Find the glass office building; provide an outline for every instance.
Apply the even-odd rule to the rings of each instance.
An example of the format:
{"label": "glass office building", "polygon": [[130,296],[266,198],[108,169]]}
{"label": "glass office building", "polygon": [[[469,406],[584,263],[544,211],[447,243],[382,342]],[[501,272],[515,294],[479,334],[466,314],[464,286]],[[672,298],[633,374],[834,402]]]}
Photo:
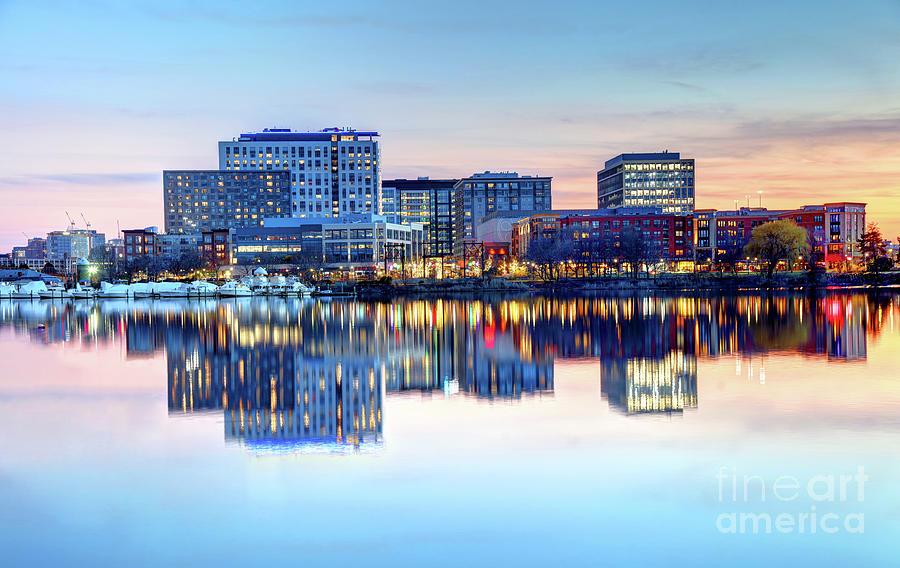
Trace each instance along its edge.
{"label": "glass office building", "polygon": [[598,208],[603,209],[630,206],[646,206],[659,207],[665,213],[688,214],[694,210],[695,178],[695,164],[693,159],[682,159],[679,153],[662,152],[658,153],[621,154],[607,161],[603,170],[597,172]]}

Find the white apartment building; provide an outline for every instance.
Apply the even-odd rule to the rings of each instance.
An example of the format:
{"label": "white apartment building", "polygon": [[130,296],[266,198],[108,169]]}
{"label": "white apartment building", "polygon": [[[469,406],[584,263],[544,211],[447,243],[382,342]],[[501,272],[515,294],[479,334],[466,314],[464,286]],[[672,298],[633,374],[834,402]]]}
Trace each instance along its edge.
{"label": "white apartment building", "polygon": [[253,133],[244,133],[231,141],[218,142],[219,158],[219,169],[225,171],[289,171],[291,178],[291,218],[335,218],[349,214],[368,212],[380,215],[380,146],[377,140],[378,132],[333,128],[312,132],[295,132],[288,129],[273,128]]}

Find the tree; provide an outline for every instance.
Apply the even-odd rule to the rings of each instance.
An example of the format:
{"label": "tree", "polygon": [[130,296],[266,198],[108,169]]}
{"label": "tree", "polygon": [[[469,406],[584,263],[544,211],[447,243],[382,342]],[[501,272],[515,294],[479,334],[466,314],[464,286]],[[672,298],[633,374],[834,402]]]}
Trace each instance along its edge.
{"label": "tree", "polygon": [[533,263],[535,271],[542,280],[554,280],[559,277],[559,264],[573,259],[575,255],[575,246],[570,232],[559,230],[551,237],[538,238],[531,241],[525,254],[525,260]]}
{"label": "tree", "polygon": [[623,261],[629,265],[629,271],[633,278],[637,278],[643,264],[658,260],[660,256],[656,242],[650,237],[649,233],[644,233],[639,226],[630,226],[622,230],[620,234],[619,245],[619,255]]}
{"label": "tree", "polygon": [[56,270],[54,266],[50,261],[46,262],[42,269],[43,273],[51,275],[56,274]]}
{"label": "tree", "polygon": [[879,272],[890,266],[890,263],[886,263],[879,259],[886,258],[887,254],[887,247],[881,232],[876,223],[870,223],[858,239],[857,243],[869,270],[875,272]]}
{"label": "tree", "polygon": [[717,266],[721,273],[728,269],[732,274],[736,274],[738,262],[744,258],[744,246],[734,240],[730,240],[722,244],[721,253],[717,254],[716,259]]}
{"label": "tree", "polygon": [[98,277],[102,279],[108,279],[116,277],[117,259],[115,251],[112,247],[102,246],[93,247],[88,256],[88,261],[97,266],[99,270]]}
{"label": "tree", "polygon": [[178,272],[182,274],[190,273],[203,267],[203,262],[198,252],[196,251],[189,251],[183,253],[178,257],[172,261],[172,267]]}
{"label": "tree", "polygon": [[808,235],[806,230],[792,222],[787,220],[778,220],[762,224],[753,229],[750,241],[744,248],[745,256],[759,259],[765,267],[767,279],[771,277],[779,262],[792,260],[805,253],[809,250]]}

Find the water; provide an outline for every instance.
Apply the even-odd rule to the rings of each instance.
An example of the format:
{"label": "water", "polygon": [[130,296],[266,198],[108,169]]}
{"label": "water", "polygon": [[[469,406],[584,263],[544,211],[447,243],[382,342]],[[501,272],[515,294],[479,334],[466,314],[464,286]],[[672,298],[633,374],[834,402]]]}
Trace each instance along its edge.
{"label": "water", "polygon": [[895,566],[900,520],[897,447],[900,440],[900,294],[830,294],[817,296],[530,299],[489,302],[413,301],[392,304],[251,299],[226,302],[109,301],[93,304],[0,301],[0,416],[3,420],[0,465],[0,537],[5,565],[256,565],[275,560],[307,565],[721,565]]}

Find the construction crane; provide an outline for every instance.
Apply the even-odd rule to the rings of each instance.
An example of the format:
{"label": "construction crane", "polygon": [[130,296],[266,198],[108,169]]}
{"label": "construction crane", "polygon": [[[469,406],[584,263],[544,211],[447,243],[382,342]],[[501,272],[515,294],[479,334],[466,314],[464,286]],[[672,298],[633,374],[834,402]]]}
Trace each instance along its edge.
{"label": "construction crane", "polygon": [[74,230],[75,228],[75,223],[74,221],[67,211],[65,211],[65,213],[70,223],[70,230]]}
{"label": "construction crane", "polygon": [[91,225],[89,221],[85,218],[85,216],[83,212],[81,212],[81,216],[85,223],[86,227],[86,229],[90,230],[91,229]]}

